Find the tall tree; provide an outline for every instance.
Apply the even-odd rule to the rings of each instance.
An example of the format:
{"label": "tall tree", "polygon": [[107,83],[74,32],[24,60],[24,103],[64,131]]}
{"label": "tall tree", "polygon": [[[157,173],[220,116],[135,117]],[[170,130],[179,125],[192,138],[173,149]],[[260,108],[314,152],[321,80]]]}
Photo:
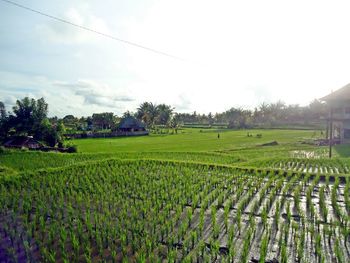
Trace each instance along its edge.
{"label": "tall tree", "polygon": [[173,112],[174,108],[173,108],[169,105],[163,104],[159,104],[157,107],[157,112],[156,123],[162,125],[167,125],[168,123],[171,119]]}
{"label": "tall tree", "polygon": [[42,122],[47,118],[48,109],[48,105],[43,98],[37,100],[26,97],[24,99],[16,101],[16,105],[13,108],[14,117],[12,118],[17,134],[24,134],[33,135],[40,131]]}
{"label": "tall tree", "polygon": [[25,97],[25,98],[16,101],[16,104],[13,108],[13,113],[6,117],[6,137],[9,130],[13,130],[13,135],[30,135],[39,140],[45,141],[49,146],[55,146],[59,142],[63,140],[62,134],[64,130],[62,126],[58,124],[55,120],[53,120],[54,124],[50,122],[47,117],[48,111],[48,105],[43,98],[36,100],[32,98]]}
{"label": "tall tree", "polygon": [[156,119],[158,115],[158,109],[156,105],[150,102],[143,102],[137,109],[137,111],[135,115],[137,119],[141,120],[146,123],[147,126],[151,128],[154,126]]}
{"label": "tall tree", "polygon": [[93,126],[98,128],[101,129],[109,129],[113,126],[114,122],[114,114],[111,112],[105,112],[103,113],[94,113],[92,116]]}
{"label": "tall tree", "polygon": [[75,130],[76,129],[77,129],[78,122],[78,118],[77,118],[70,114],[71,115],[67,115],[63,117],[63,120],[62,118],[64,124],[67,128]]}

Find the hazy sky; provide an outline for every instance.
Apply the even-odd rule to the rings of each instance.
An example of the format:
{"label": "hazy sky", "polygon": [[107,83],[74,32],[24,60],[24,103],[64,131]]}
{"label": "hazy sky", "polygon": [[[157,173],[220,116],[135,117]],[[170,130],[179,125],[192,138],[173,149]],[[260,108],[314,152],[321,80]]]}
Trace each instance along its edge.
{"label": "hazy sky", "polygon": [[143,101],[172,104],[180,112],[196,111],[203,113],[224,111],[232,107],[252,108],[263,102],[273,102],[279,99],[287,103],[305,105],[315,98],[320,98],[350,82],[350,1],[295,0],[291,1],[245,0],[238,1],[146,0],[92,0],[88,1],[76,0],[45,1],[41,0],[15,0],[16,2],[70,21],[80,25],[180,57],[184,60],[170,58],[112,40],[10,5],[0,0],[0,101],[4,101],[9,110],[17,99],[29,96],[37,98],[44,97],[49,104],[50,115],[62,116],[69,114],[88,116],[94,112],[110,111],[120,115],[127,110],[133,111]]}

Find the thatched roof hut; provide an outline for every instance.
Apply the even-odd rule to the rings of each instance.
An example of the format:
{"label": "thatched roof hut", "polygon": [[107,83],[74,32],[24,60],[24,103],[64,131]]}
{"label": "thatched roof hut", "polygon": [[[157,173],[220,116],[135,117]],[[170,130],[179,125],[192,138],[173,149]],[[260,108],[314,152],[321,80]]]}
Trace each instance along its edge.
{"label": "thatched roof hut", "polygon": [[129,116],[124,118],[120,121],[120,122],[118,126],[118,131],[127,132],[146,131],[146,129],[145,124],[135,118],[131,116]]}
{"label": "thatched roof hut", "polygon": [[38,149],[42,147],[42,144],[36,140],[31,136],[16,136],[9,138],[4,144],[5,147],[12,148],[23,148],[34,149]]}

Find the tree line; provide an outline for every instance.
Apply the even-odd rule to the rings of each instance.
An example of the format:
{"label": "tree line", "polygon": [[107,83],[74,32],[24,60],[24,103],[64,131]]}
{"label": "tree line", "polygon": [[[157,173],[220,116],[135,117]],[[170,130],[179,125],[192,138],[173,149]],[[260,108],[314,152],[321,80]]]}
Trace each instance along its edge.
{"label": "tree line", "polygon": [[214,124],[218,124],[232,128],[247,128],[262,127],[266,128],[298,125],[305,126],[318,126],[322,124],[322,118],[326,117],[328,113],[327,105],[317,100],[313,100],[308,106],[288,105],[280,101],[273,103],[263,103],[252,110],[240,108],[231,108],[228,110],[220,113],[198,114],[196,112],[190,113],[185,113],[177,114],[177,118],[183,123],[204,124],[212,125]]}
{"label": "tree line", "polygon": [[264,103],[252,110],[233,107],[226,111],[219,113],[198,114],[196,111],[192,113],[176,113],[174,108],[169,105],[161,104],[157,105],[150,102],[143,102],[132,115],[146,123],[148,127],[154,127],[158,125],[162,125],[171,128],[186,124],[191,125],[196,125],[200,124],[209,126],[218,125],[230,128],[249,128],[262,127],[266,128],[288,126],[319,126],[323,123],[322,118],[326,118],[328,112],[327,105],[317,100],[313,100],[308,106],[288,105],[280,101],[273,103]]}
{"label": "tree line", "polygon": [[67,133],[89,131],[112,131],[116,130],[121,118],[128,117],[133,117],[145,123],[147,128],[152,131],[162,127],[172,129],[176,129],[183,125],[205,125],[209,126],[216,125],[237,129],[261,127],[269,128],[273,127],[292,126],[303,126],[322,125],[322,118],[327,117],[327,105],[317,100],[312,101],[308,106],[288,105],[280,101],[273,103],[263,103],[253,110],[233,107],[221,113],[216,113],[200,114],[196,112],[188,113],[181,113],[175,112],[175,108],[170,105],[164,104],[157,104],[150,102],[144,102],[139,105],[135,112],[126,111],[122,116],[117,116],[112,112],[95,113],[91,116],[77,118],[73,115],[67,115],[62,118],[54,117],[48,118],[48,106],[43,97],[37,100],[26,97],[17,101],[11,112],[7,112],[4,103],[0,101],[0,140],[15,135],[26,135],[33,136],[35,139],[46,142],[49,146],[54,146],[63,142],[63,134]]}

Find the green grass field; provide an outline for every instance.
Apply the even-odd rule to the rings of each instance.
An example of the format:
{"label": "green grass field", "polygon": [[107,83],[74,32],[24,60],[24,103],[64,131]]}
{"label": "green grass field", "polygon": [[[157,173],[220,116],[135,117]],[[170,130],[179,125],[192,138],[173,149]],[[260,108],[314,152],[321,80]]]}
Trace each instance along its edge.
{"label": "green grass field", "polygon": [[[316,147],[301,143],[318,135],[315,131],[295,130],[276,130],[226,131],[191,129],[184,129],[179,134],[169,135],[155,135],[139,137],[131,137],[91,139],[86,139],[74,140],[69,142],[78,146],[78,154],[49,153],[26,151],[13,151],[7,152],[0,157],[0,166],[8,167],[18,171],[33,171],[44,168],[49,168],[66,166],[87,161],[93,161],[113,158],[124,159],[146,159],[173,160],[231,165],[252,165],[256,162],[262,163],[265,159],[294,157],[295,153],[299,154],[305,152],[310,152],[315,153],[315,157],[321,157],[325,156],[326,147]],[[271,142],[276,140],[279,144],[275,146],[261,146],[262,144]],[[254,137],[247,137],[248,131]],[[257,134],[262,134],[261,138],[256,137]],[[220,139],[216,138],[218,133],[220,133]]]}
{"label": "green grass field", "polygon": [[[74,140],[69,142],[78,145],[78,153],[72,154],[53,153],[13,150],[0,153],[0,258],[8,262],[127,262],[249,262],[263,262],[275,259],[281,262],[349,262],[350,232],[350,171],[349,146],[343,145],[334,148],[335,158],[327,159],[327,147],[319,147],[304,143],[321,136],[318,132],[303,130],[281,130],[221,131],[219,140],[217,130],[209,129],[201,130],[192,128],[173,135],[155,135],[140,137]],[[277,146],[261,146],[277,140]],[[249,131],[254,137],[247,137]],[[260,139],[255,134],[263,134]]]}
{"label": "green grass field", "polygon": [[[171,135],[153,135],[141,137],[137,137],[101,139],[95,139],[73,140],[72,143],[77,145],[80,152],[86,153],[89,152],[107,152],[111,153],[120,152],[158,152],[162,151],[173,152],[177,152],[182,151],[187,152],[210,151],[208,152],[219,151],[233,151],[239,149],[251,148],[268,142],[275,141],[283,145],[291,144],[296,145],[301,141],[307,139],[311,139],[318,135],[314,131],[292,130],[247,130],[237,131],[223,130],[219,131],[215,130],[187,129],[182,133]],[[247,132],[253,133],[253,137],[247,137]],[[256,134],[262,134],[262,138],[257,138]],[[218,133],[220,133],[220,139],[216,138]]]}

